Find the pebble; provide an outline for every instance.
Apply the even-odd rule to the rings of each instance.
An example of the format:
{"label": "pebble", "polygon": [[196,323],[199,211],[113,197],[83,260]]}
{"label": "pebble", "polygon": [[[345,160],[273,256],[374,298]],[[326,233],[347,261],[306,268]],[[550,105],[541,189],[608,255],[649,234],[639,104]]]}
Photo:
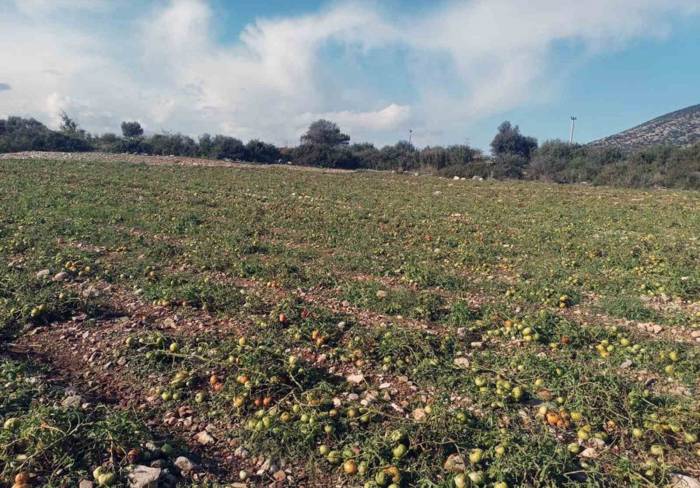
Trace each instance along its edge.
{"label": "pebble", "polygon": [[36,278],[38,279],[42,279],[46,277],[50,274],[50,270],[48,269],[42,269],[36,273]]}
{"label": "pebble", "polygon": [[187,457],[183,456],[178,456],[174,462],[174,465],[184,474],[191,472],[195,467],[194,463],[191,462]]}
{"label": "pebble", "polygon": [[72,395],[68,396],[62,400],[61,405],[65,408],[78,408],[81,406],[82,402],[82,397],[79,395]]}
{"label": "pebble", "polygon": [[355,384],[358,384],[364,381],[364,375],[360,373],[355,373],[357,374],[352,374],[347,376],[346,378],[347,382]]}
{"label": "pebble", "polygon": [[466,369],[470,366],[470,362],[468,358],[464,357],[458,357],[454,359],[453,364],[458,367]]}
{"label": "pebble", "polygon": [[421,422],[426,419],[427,415],[424,409],[422,408],[415,408],[417,409],[413,410],[412,415],[413,419],[418,422]]}
{"label": "pebble", "polygon": [[140,465],[134,468],[133,472],[129,474],[129,484],[130,488],[154,488],[158,486],[158,480],[161,474],[161,469]]}
{"label": "pebble", "polygon": [[678,474],[671,474],[671,482],[669,486],[671,488],[700,488],[700,480],[689,476]]}
{"label": "pebble", "polygon": [[203,445],[207,445],[212,443],[216,441],[215,440],[207,431],[200,431],[195,437],[196,441],[200,444]]}
{"label": "pebble", "polygon": [[67,272],[63,271],[60,272],[53,276],[52,280],[55,282],[60,282],[65,281],[68,277],[69,276]]}

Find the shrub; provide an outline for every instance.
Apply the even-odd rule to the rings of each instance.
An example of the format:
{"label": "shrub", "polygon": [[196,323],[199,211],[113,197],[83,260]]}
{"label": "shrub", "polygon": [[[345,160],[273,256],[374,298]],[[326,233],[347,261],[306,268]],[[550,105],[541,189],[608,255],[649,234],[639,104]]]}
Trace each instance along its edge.
{"label": "shrub", "polygon": [[248,142],[245,147],[245,159],[252,162],[269,163],[275,163],[280,161],[281,154],[278,148],[272,144],[266,143],[257,139],[253,139]]}
{"label": "shrub", "polygon": [[298,164],[308,166],[316,166],[330,168],[336,168],[351,169],[359,167],[356,159],[348,148],[319,144],[304,144],[294,148],[291,152],[292,161]]}

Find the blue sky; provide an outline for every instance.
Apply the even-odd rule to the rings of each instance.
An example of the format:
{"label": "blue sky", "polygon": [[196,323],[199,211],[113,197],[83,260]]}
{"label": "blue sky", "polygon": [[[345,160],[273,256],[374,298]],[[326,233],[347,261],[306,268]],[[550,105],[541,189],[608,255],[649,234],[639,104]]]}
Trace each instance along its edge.
{"label": "blue sky", "polygon": [[260,138],[280,144],[295,144],[309,122],[322,117],[334,120],[357,141],[369,141],[381,145],[405,138],[412,128],[417,146],[466,142],[486,150],[499,122],[508,119],[539,140],[568,137],[570,114],[578,117],[576,139],[582,143],[622,130],[667,112],[700,103],[700,4],[695,0],[531,0],[445,0],[439,1],[397,0],[156,0],[0,0],[0,117],[12,114],[33,116],[53,126],[61,109],[75,117],[84,128],[97,132],[118,131],[120,120],[139,119],[148,131],[182,132],[187,134],[222,133],[245,139]]}

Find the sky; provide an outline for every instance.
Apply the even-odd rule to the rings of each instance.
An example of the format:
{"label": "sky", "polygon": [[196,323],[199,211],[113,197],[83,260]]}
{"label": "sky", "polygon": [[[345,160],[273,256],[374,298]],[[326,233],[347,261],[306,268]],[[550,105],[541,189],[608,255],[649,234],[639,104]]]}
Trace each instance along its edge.
{"label": "sky", "polygon": [[148,132],[179,132],[193,136],[220,133],[246,140],[257,138],[282,145],[295,145],[309,123],[321,117],[335,121],[355,142],[368,141],[382,146],[407,138],[411,129],[416,146],[465,143],[487,150],[498,124],[507,119],[538,140],[568,139],[571,114],[578,118],[575,139],[583,143],[629,128],[664,113],[700,103],[700,0],[153,0],[0,0],[0,117],[11,115],[32,116],[54,128],[64,110],[92,133],[118,132],[122,120],[138,120]]}

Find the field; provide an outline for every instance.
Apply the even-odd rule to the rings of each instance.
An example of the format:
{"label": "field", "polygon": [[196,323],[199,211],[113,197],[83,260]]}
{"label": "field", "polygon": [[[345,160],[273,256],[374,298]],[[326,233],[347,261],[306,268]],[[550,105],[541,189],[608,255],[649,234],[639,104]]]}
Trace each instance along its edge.
{"label": "field", "polygon": [[359,172],[328,173],[276,167],[193,167],[97,162],[3,160],[0,169],[0,486],[72,486],[84,481],[116,486],[160,476],[160,486],[489,486],[663,486],[682,475],[700,477],[700,192],[644,191],[517,182],[482,182]]}

